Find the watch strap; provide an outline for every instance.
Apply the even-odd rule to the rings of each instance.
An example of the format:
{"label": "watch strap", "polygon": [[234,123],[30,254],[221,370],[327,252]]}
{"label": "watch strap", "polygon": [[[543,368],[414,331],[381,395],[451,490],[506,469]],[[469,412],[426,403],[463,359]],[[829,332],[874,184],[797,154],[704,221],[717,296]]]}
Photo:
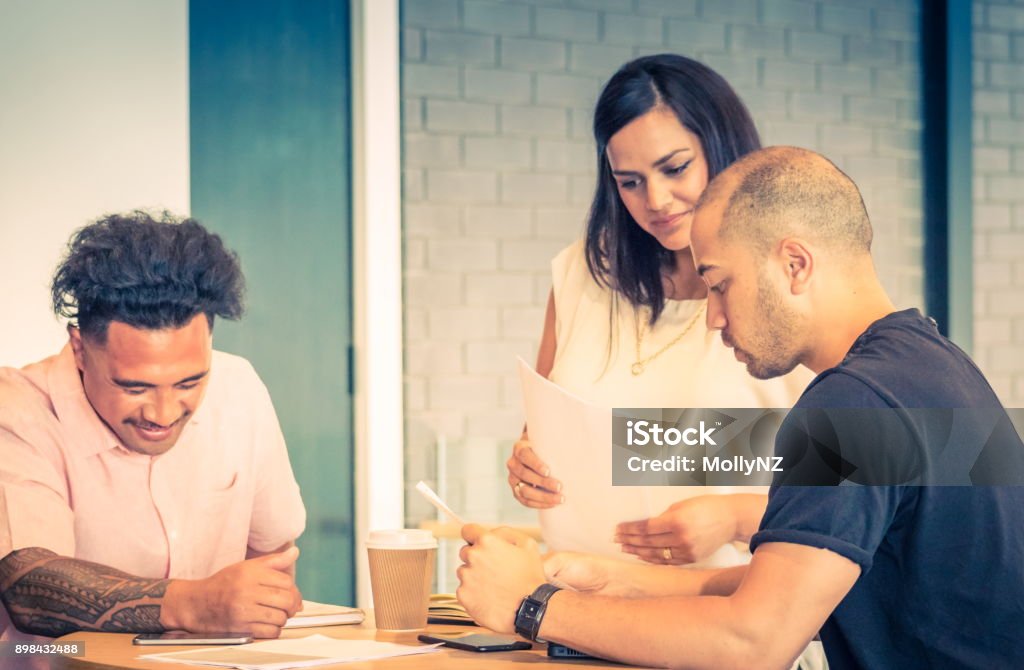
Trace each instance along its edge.
{"label": "watch strap", "polygon": [[560,588],[551,584],[543,583],[530,595],[523,599],[517,611],[515,619],[515,627],[516,633],[532,641],[537,641],[537,637],[546,609],[548,601]]}

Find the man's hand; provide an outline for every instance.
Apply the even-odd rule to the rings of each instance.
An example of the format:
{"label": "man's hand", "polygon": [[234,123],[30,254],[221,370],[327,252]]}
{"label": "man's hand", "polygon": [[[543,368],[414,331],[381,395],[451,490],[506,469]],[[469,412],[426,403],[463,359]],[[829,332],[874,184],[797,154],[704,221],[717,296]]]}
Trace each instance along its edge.
{"label": "man's hand", "polygon": [[298,548],[292,547],[283,552],[243,561],[226,567],[208,578],[194,581],[172,580],[165,595],[161,622],[169,629],[182,629],[194,632],[236,631],[249,633],[258,638],[277,638],[287,619],[301,609],[302,596],[296,587],[290,572],[299,554]]}
{"label": "man's hand", "polygon": [[595,555],[573,552],[554,552],[545,556],[543,566],[547,581],[560,587],[596,595],[629,597],[636,594],[618,578],[618,569],[628,564],[621,561]]}
{"label": "man's hand", "polygon": [[634,554],[649,563],[679,565],[694,563],[707,557],[724,544],[736,538],[738,519],[732,504],[732,495],[705,495],[683,500],[672,505],[661,515],[640,521],[620,523],[617,528],[615,541],[621,544],[623,553]]}
{"label": "man's hand", "polygon": [[508,528],[498,528],[487,533],[480,525],[468,524],[462,528],[462,537],[468,543],[459,551],[463,565],[456,571],[460,582],[456,595],[459,601],[479,624],[500,633],[513,633],[515,614],[523,598],[531,594],[545,579],[541,558],[536,543],[532,538]]}
{"label": "man's hand", "polygon": [[[268,555],[282,553],[296,545],[290,541],[276,548],[266,552],[256,550],[247,546],[245,560],[263,557]],[[284,571],[294,578],[295,574],[295,563],[292,563],[287,570]]]}

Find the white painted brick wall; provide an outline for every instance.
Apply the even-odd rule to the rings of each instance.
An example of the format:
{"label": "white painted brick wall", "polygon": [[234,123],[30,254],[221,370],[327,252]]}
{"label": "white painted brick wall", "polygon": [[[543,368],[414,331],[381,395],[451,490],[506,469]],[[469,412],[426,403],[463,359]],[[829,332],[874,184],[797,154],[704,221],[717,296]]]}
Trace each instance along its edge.
{"label": "white painted brick wall", "polygon": [[974,85],[973,108],[975,117],[973,163],[974,177],[974,265],[975,294],[974,353],[977,360],[1005,405],[1024,408],[1024,159],[1024,31],[1024,3],[1005,0],[975,0],[973,33],[974,47]]}
{"label": "white painted brick wall", "polygon": [[[514,503],[506,488],[503,461],[522,424],[513,356],[535,357],[549,286],[549,262],[556,252],[580,235],[594,185],[595,158],[591,137],[592,108],[600,87],[626,59],[670,50],[705,61],[728,79],[748,104],[766,144],[793,143],[824,152],[859,180],[875,225],[877,254],[883,280],[899,305],[922,306],[918,0],[402,0],[406,364],[407,481],[436,478],[435,445],[441,437],[448,444],[446,470],[452,505],[474,518],[530,523],[533,516]],[[999,29],[983,29],[992,77],[1001,85],[980,87],[991,95],[980,100],[992,116],[977,131],[991,138],[978,145],[985,172],[980,183],[993,200],[981,204],[991,216],[983,235],[1002,234],[992,247],[1000,265],[983,276],[984,340],[993,360],[1003,362],[1013,338],[1024,334],[1024,308],[1012,291],[1024,278],[1012,233],[1024,229],[1021,170],[1024,159],[1024,91],[1020,84],[1024,40],[1011,27],[1017,14],[992,0],[992,9],[1000,6]],[[410,524],[435,515],[416,494],[406,498]],[[1024,389],[1023,373],[1005,379],[1006,388]]]}

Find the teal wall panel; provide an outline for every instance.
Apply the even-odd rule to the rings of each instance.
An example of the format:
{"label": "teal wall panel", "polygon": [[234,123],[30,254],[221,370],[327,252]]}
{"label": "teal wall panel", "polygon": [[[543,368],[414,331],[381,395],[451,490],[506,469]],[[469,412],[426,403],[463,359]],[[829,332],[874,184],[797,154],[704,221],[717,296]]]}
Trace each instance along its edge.
{"label": "teal wall panel", "polygon": [[216,324],[215,347],[246,356],[256,367],[272,395],[308,511],[307,531],[300,540],[299,586],[306,598],[343,603],[354,601],[352,408],[348,351],[351,344],[350,89],[348,5],[340,0],[223,0],[190,3],[190,68],[191,201],[193,215],[220,233],[240,255],[248,284],[248,311],[242,322]]}

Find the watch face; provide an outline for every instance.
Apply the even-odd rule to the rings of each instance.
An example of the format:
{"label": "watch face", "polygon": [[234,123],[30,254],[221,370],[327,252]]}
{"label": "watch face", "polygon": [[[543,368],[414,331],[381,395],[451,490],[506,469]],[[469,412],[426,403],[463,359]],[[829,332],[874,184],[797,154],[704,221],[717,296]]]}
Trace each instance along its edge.
{"label": "watch face", "polygon": [[535,590],[533,594],[524,598],[519,607],[516,615],[514,624],[516,632],[530,640],[536,641],[542,619],[545,611],[547,602],[554,593],[560,589],[549,584],[543,584]]}
{"label": "watch face", "polygon": [[515,631],[520,635],[531,640],[535,640],[536,630],[539,626],[536,616],[540,608],[540,603],[534,600],[530,597],[526,597],[521,603],[516,614],[514,623]]}

